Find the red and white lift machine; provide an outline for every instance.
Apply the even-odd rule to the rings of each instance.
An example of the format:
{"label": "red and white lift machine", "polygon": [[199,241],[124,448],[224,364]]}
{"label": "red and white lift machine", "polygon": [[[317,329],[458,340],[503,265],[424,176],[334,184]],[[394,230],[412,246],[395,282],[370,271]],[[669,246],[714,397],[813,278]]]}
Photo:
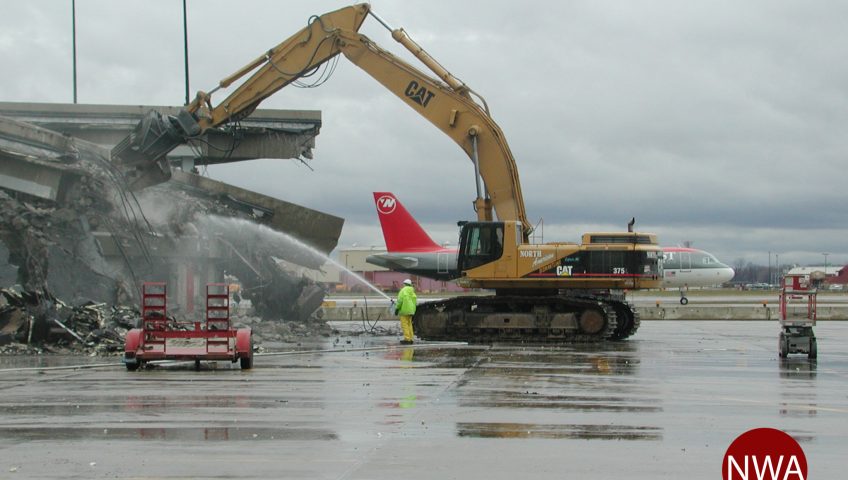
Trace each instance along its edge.
{"label": "red and white lift machine", "polygon": [[817,343],[813,328],[816,322],[816,307],[818,287],[824,279],[824,272],[813,272],[809,274],[788,274],[783,277],[779,300],[781,332],[779,338],[778,346],[779,356],[784,359],[790,354],[800,353],[805,354],[811,359],[817,358]]}

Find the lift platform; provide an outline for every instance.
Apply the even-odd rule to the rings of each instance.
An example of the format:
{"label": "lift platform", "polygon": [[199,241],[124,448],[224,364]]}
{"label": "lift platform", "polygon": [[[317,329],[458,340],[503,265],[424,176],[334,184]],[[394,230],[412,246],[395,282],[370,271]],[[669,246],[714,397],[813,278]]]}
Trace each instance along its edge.
{"label": "lift platform", "polygon": [[234,363],[238,360],[242,369],[250,369],[253,365],[253,348],[252,333],[250,328],[235,329],[231,324],[229,286],[224,283],[211,283],[206,286],[206,310],[205,321],[179,322],[167,316],[167,305],[166,284],[161,282],[145,282],[142,286],[142,315],[140,328],[131,329],[127,334],[123,361],[129,371],[133,371],[152,360],[172,360],[195,361],[195,367],[199,369],[200,361],[228,360]]}
{"label": "lift platform", "polygon": [[[817,281],[814,275],[793,274],[784,276],[779,299],[781,330],[778,345],[779,356],[784,359],[790,354],[798,353],[807,354],[808,358],[813,359],[817,358],[817,343],[813,328],[816,322],[817,290]],[[794,305],[800,306],[805,304],[805,308],[789,308]],[[805,310],[806,314],[797,312]]]}

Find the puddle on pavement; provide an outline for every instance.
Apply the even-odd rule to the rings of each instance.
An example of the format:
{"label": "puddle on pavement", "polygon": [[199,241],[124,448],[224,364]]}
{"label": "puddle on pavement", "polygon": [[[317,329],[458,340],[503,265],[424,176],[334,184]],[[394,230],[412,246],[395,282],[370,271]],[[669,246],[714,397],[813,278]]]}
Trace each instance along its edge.
{"label": "puddle on pavement", "polygon": [[111,363],[120,365],[121,357],[116,356],[108,357],[93,357],[78,355],[0,355],[0,369],[37,368],[41,368],[62,367],[80,365],[105,364]]}
{"label": "puddle on pavement", "polygon": [[637,347],[630,345],[611,344],[602,346],[590,345],[581,345],[568,348],[563,347],[559,348],[555,347],[494,348],[480,355],[487,360],[480,365],[486,368],[512,369],[529,373],[543,373],[547,375],[557,374],[570,375],[576,374],[610,376],[622,376],[635,375],[638,371],[640,360]]}
{"label": "puddle on pavement", "polygon": [[594,440],[640,440],[659,441],[663,439],[663,431],[660,427],[614,425],[546,424],[497,423],[456,423],[456,435],[460,437],[513,439],[517,438],[530,439],[571,439]]}
{"label": "puddle on pavement", "polygon": [[780,378],[803,380],[812,380],[816,378],[817,372],[817,360],[804,357],[789,357],[787,358],[781,358],[779,362],[779,372]]}
{"label": "puddle on pavement", "polygon": [[817,416],[819,409],[816,386],[817,366],[817,360],[804,357],[789,357],[779,359],[780,393],[779,414],[785,417],[808,418]]}
{"label": "puddle on pavement", "polygon": [[158,428],[134,428],[128,427],[106,428],[87,427],[25,428],[10,428],[0,429],[0,434],[5,439],[23,441],[104,440],[108,441],[131,440],[188,441],[239,441],[248,440],[252,441],[271,440],[318,441],[338,440],[338,436],[335,432],[323,429],[295,428],[276,428],[241,426],[243,427],[180,427]]}
{"label": "puddle on pavement", "polygon": [[46,403],[8,404],[3,407],[3,415],[59,415],[64,417],[78,415],[87,415],[112,412],[168,412],[176,410],[187,410],[201,408],[256,409],[288,408],[321,408],[324,404],[321,400],[300,398],[291,399],[279,398],[258,398],[246,396],[158,397],[130,397],[99,398],[93,402],[89,399],[78,399],[74,401]]}
{"label": "puddle on pavement", "polygon": [[638,346],[618,343],[606,345],[547,346],[497,346],[477,354],[480,358],[478,367],[465,373],[456,385],[459,406],[473,408],[543,409],[589,412],[615,412],[646,413],[663,412],[662,401],[656,389],[638,380],[639,357]]}
{"label": "puddle on pavement", "polygon": [[481,352],[488,350],[488,347],[469,347],[462,346],[453,348],[420,348],[402,347],[390,349],[381,355],[383,359],[390,360],[396,360],[401,362],[399,366],[403,366],[405,362],[409,362],[430,368],[444,368],[449,369],[453,368],[464,369],[470,368],[480,362]]}
{"label": "puddle on pavement", "polygon": [[419,396],[415,394],[409,394],[398,398],[384,399],[376,404],[379,408],[396,409],[415,409],[419,402],[426,402],[430,399],[425,396]]}
{"label": "puddle on pavement", "polygon": [[508,368],[535,369],[547,372],[558,369],[563,373],[578,373],[608,375],[627,375],[635,373],[639,363],[638,348],[632,345],[616,343],[602,346],[594,345],[573,345],[565,346],[497,344],[493,345],[460,345],[441,348],[437,346],[427,346],[429,348],[395,347],[378,354],[382,359],[423,364],[431,368],[469,368],[477,366],[484,366],[488,368]]}
{"label": "puddle on pavement", "polygon": [[504,391],[484,390],[461,394],[459,404],[463,407],[502,408],[529,408],[584,411],[629,412],[639,413],[662,412],[663,408],[659,404],[659,400],[651,398],[637,399],[626,397],[579,395],[553,395],[529,391],[520,392],[516,391]]}

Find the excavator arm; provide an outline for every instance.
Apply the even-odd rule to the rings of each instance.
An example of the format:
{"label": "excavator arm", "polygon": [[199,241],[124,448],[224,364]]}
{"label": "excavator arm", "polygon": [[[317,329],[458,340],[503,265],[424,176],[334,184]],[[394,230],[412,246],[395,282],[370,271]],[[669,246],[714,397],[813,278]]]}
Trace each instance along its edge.
{"label": "excavator arm", "polygon": [[532,228],[526,217],[517,168],[512,154],[502,131],[483,106],[472,99],[471,90],[442,68],[401,30],[393,30],[393,37],[398,40],[435,73],[449,82],[442,82],[419,70],[382,48],[361,33],[339,32],[338,43],[340,50],[349,60],[367,73],[448,136],[464,150],[474,164],[476,177],[481,177],[483,182],[477,181],[477,197],[475,205],[479,220],[487,221],[492,220],[492,208],[500,220],[515,220],[521,222],[527,235]]}
{"label": "excavator arm", "polygon": [[[199,92],[186,109],[197,117],[201,131],[244,118],[254,111],[261,102],[286,86],[315,72],[320,66],[340,53],[337,44],[338,32],[357,32],[371,9],[368,4],[358,4],[318,16],[310,17],[307,26],[240,69],[219,82],[218,86],[209,93]],[[224,100],[213,108],[210,95],[219,89],[228,87],[258,68],[258,70],[241,84]]]}
{"label": "excavator arm", "polygon": [[[532,228],[526,217],[516,164],[502,131],[489,114],[485,101],[460,81],[445,69],[419,46],[401,29],[392,29],[371,11],[369,4],[359,4],[310,18],[307,26],[233,74],[220,81],[218,86],[208,93],[202,92],[176,117],[167,117],[151,111],[127,138],[112,150],[113,161],[129,171],[134,188],[140,188],[167,179],[170,171],[164,156],[178,145],[210,129],[248,116],[265,99],[289,84],[312,74],[323,64],[341,53],[447,135],[463,149],[474,164],[477,197],[474,203],[479,221],[493,220],[492,209],[500,220],[513,220],[521,223],[525,241]],[[369,13],[392,32],[392,37],[403,45],[439,79],[421,71],[382,48],[358,31]],[[255,70],[223,101],[213,107],[212,94],[231,85]]]}

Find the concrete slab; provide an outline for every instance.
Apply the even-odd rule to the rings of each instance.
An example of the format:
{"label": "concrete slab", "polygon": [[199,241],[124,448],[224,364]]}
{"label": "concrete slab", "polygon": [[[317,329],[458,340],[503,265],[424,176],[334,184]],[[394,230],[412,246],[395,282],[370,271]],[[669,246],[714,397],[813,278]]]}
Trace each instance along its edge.
{"label": "concrete slab", "polygon": [[[321,112],[312,110],[257,109],[248,117],[239,121],[238,140],[234,140],[233,133],[224,129],[213,129],[203,134],[193,146],[181,146],[168,155],[172,160],[191,159],[198,165],[224,163],[261,158],[288,159],[304,157],[309,158],[322,124]],[[16,102],[0,102],[0,115],[101,145],[109,150],[124,138],[147,112],[154,110],[167,115],[176,116],[181,107],[141,105],[104,105]]]}
{"label": "concrete slab", "polygon": [[[540,347],[396,346],[396,336],[338,336],[294,347],[311,351],[258,356],[254,370],[242,371],[226,362],[196,372],[190,364],[130,373],[112,359],[28,357],[0,357],[0,473],[13,478],[342,478],[346,479],[419,478],[604,478],[719,478],[723,455],[734,438],[752,427],[774,427],[792,434],[805,450],[812,478],[842,478],[848,422],[848,323],[823,321],[815,330],[819,338],[819,361],[794,356],[781,362],[777,354],[778,325],[774,322],[666,321],[644,323],[634,339],[604,346]],[[88,370],[19,370],[23,367],[104,361],[112,365]]]}

